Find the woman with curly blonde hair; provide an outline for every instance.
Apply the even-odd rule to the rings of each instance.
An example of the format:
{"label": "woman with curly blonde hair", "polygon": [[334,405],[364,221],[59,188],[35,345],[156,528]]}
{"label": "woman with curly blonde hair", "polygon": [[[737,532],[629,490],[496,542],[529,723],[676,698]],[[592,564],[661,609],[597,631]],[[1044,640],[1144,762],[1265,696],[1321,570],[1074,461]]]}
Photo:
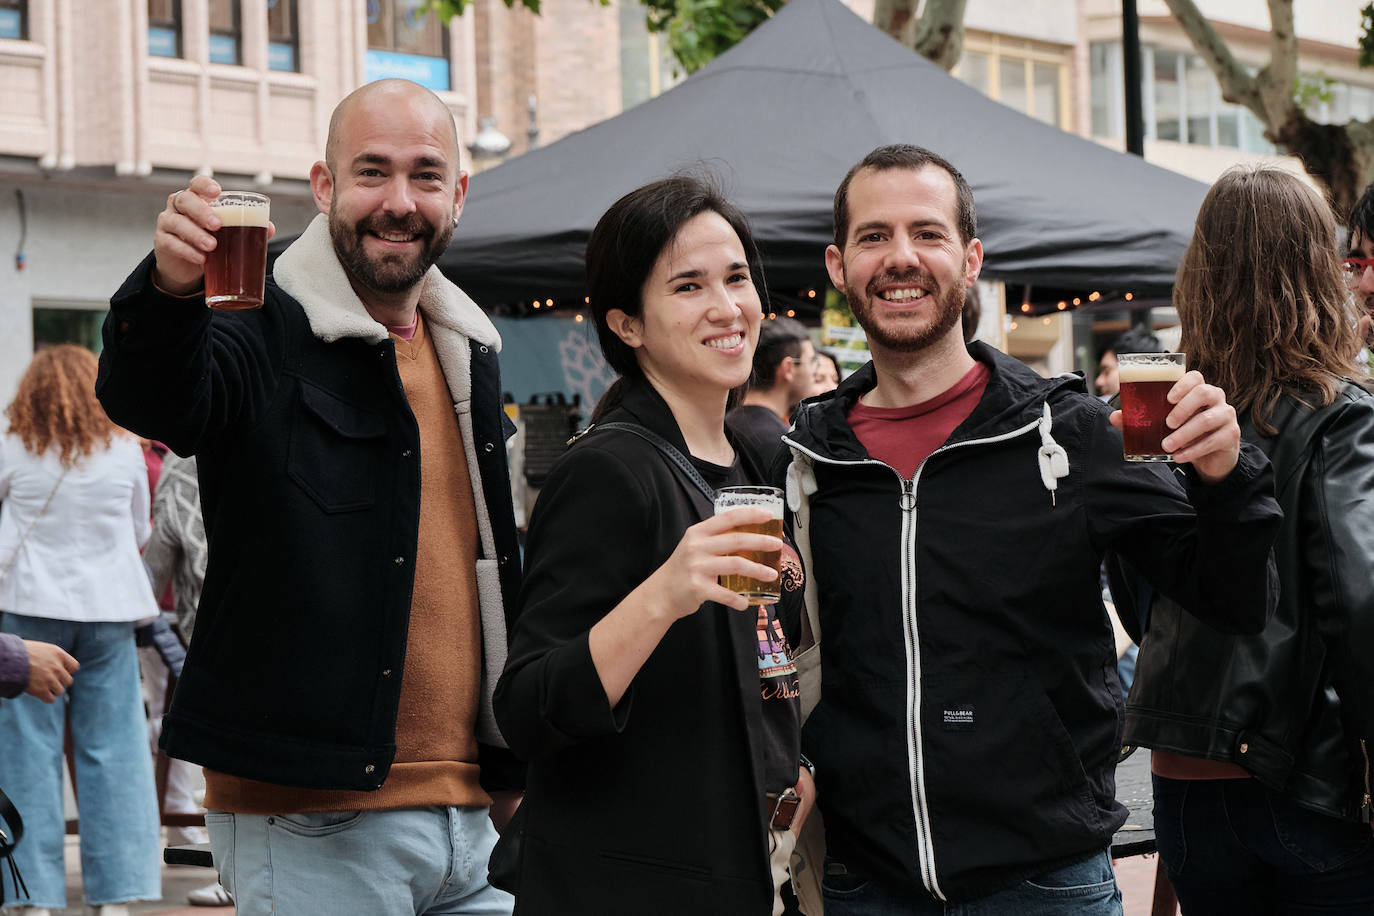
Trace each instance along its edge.
{"label": "woman with curly blonde hair", "polygon": [[25,840],[14,853],[28,893],[17,900],[26,916],[42,916],[66,906],[62,775],[63,717],[69,712],[75,751],[74,779],[80,811],[82,873],[88,912],[105,916],[125,916],[127,901],[160,898],[159,820],[139,684],[133,622],[158,612],[138,550],[150,534],[150,502],[146,469],[138,442],[110,421],[95,398],[96,357],[80,347],[64,345],[41,350],[32,360],[7,411],[9,425],[0,445],[0,633],[59,645],[80,663],[64,701],[49,705],[30,695],[0,704],[0,782],[25,820]]}

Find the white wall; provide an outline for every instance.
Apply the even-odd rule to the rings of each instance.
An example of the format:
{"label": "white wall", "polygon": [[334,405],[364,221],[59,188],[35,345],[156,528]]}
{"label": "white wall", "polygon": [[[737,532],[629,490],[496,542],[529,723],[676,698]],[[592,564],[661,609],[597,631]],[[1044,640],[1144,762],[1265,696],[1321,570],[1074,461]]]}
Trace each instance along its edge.
{"label": "white wall", "polygon": [[974,29],[1062,44],[1074,44],[1077,27],[1077,0],[968,0],[964,23],[966,29]]}
{"label": "white wall", "polygon": [[[1359,38],[1360,10],[1368,0],[1300,0],[1294,4],[1295,28],[1298,36],[1348,47],[1356,46]],[[1200,11],[1210,19],[1268,31],[1270,23],[1266,0],[1196,0]],[[1120,0],[1081,0],[1088,15],[1121,15]],[[1141,17],[1171,16],[1163,0],[1138,0],[1138,12]],[[1004,7],[1010,14],[1022,5],[1008,0],[969,0],[969,11],[987,4]]]}

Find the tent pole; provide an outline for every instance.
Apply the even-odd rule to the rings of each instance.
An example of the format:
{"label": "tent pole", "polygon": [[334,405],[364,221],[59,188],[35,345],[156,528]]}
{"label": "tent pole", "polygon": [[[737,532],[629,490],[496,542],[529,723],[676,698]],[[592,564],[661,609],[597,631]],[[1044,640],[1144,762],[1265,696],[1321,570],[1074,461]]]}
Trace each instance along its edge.
{"label": "tent pole", "polygon": [[1123,28],[1124,113],[1125,119],[1126,152],[1139,156],[1144,156],[1144,131],[1141,93],[1142,89],[1141,52],[1138,17],[1136,0],[1122,0]]}
{"label": "tent pole", "polygon": [[[1141,49],[1139,31],[1139,20],[1136,0],[1122,0],[1122,15],[1125,131],[1126,152],[1144,158],[1144,125],[1143,121]],[[1133,326],[1143,326],[1152,331],[1151,309],[1136,309],[1131,311],[1129,323]]]}

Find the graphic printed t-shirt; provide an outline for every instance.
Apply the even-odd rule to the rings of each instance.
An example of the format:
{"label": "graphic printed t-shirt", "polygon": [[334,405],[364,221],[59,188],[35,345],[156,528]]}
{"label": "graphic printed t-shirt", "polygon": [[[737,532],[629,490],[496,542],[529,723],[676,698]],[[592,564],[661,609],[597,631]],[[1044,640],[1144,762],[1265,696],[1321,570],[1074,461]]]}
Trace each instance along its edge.
{"label": "graphic printed t-shirt", "polygon": [[956,383],[944,392],[926,401],[899,408],[870,407],[857,400],[848,415],[848,421],[855,434],[870,456],[887,464],[907,479],[911,479],[922,461],[947,441],[951,433],[970,415],[981,399],[990,376],[990,370],[984,363],[975,361],[975,365]]}
{"label": "graphic printed t-shirt", "polygon": [[[746,612],[755,614],[759,684],[763,726],[759,744],[763,751],[763,782],[765,792],[779,792],[797,784],[800,744],[800,693],[794,653],[783,628],[782,620],[798,623],[798,632],[803,613],[804,578],[801,563],[793,546],[785,537],[780,568],[780,600],[777,604],[756,605]],[[755,483],[738,458],[730,468],[691,458],[692,463],[712,488]]]}

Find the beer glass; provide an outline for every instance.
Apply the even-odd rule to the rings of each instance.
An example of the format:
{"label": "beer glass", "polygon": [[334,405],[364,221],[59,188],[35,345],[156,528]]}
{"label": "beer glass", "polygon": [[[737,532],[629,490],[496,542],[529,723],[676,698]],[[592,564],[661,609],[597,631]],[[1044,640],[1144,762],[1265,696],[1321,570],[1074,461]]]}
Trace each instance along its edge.
{"label": "beer glass", "polygon": [[1167,399],[1167,394],[1185,373],[1185,353],[1122,353],[1117,355],[1123,425],[1124,456],[1128,461],[1159,462],[1171,460],[1172,456],[1163,450],[1162,441],[1172,430],[1167,427],[1165,419],[1174,406]]}
{"label": "beer glass", "polygon": [[223,310],[242,310],[262,307],[264,292],[270,199],[265,195],[242,191],[224,191],[210,204],[220,220],[221,228],[215,232],[216,247],[207,253],[204,278],[206,304],[212,308]]}
{"label": "beer glass", "polygon": [[[783,526],[783,498],[781,489],[765,486],[732,486],[722,488],[716,492],[714,508],[715,514],[746,507],[766,508],[772,511],[774,517],[765,523],[745,526],[736,530],[765,534],[781,538]],[[780,598],[780,580],[776,577],[770,581],[761,581],[751,576],[733,574],[720,577],[720,584],[748,598],[752,604],[775,604]],[[737,555],[779,571],[781,550],[757,551],[744,550]]]}

